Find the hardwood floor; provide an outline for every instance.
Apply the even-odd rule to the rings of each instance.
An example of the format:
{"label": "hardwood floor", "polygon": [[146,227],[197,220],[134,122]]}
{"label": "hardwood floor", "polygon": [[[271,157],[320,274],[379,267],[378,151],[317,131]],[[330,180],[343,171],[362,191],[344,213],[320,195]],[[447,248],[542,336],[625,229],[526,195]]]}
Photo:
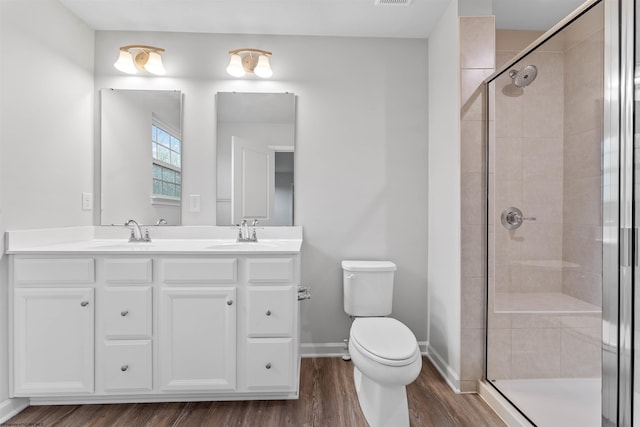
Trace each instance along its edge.
{"label": "hardwood floor", "polygon": [[[74,427],[80,426],[103,427],[173,426],[186,427],[210,426],[214,427],[282,427],[286,426],[297,427],[368,427],[359,407],[352,377],[353,365],[338,358],[302,359],[300,393],[300,400],[276,401],[205,402],[141,404],[34,406],[28,408],[8,421],[4,425]],[[411,427],[446,427],[451,426],[496,427],[505,425],[478,395],[455,395],[427,358],[423,358],[423,367],[419,378],[407,388]]]}

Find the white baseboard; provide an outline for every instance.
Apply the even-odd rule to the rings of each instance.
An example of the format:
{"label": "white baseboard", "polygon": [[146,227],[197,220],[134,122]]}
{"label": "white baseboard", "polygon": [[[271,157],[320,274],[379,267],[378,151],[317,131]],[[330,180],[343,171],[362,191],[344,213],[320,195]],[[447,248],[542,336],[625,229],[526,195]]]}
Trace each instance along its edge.
{"label": "white baseboard", "polygon": [[478,384],[479,395],[500,417],[505,423],[507,425],[511,427],[533,427],[508,401],[489,384],[484,381],[479,381]]}
{"label": "white baseboard", "polygon": [[29,399],[25,398],[12,398],[0,403],[0,424],[2,424],[29,406]]}
{"label": "white baseboard", "polygon": [[427,344],[427,348],[426,355],[440,373],[445,380],[455,393],[460,393],[460,380],[457,374],[439,354],[431,347]]}
{"label": "white baseboard", "polygon": [[345,346],[343,341],[338,343],[305,343],[301,344],[300,349],[301,357],[305,358],[322,357],[342,357],[345,352]]}

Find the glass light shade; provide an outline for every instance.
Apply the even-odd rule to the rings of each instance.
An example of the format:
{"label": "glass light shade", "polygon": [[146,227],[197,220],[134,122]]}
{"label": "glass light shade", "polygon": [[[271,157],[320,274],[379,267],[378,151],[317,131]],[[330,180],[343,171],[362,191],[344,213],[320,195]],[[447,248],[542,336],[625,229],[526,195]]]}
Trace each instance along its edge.
{"label": "glass light shade", "polygon": [[120,71],[129,74],[136,74],[137,72],[131,53],[127,51],[120,50],[119,56],[118,60],[114,63],[114,67]]}
{"label": "glass light shade", "polygon": [[260,55],[256,66],[254,69],[254,73],[258,76],[263,78],[267,78],[273,75],[272,69],[270,67],[269,61],[267,55]]}
{"label": "glass light shade", "polygon": [[245,71],[242,62],[242,58],[237,54],[232,54],[231,57],[230,62],[226,70],[229,74],[235,77],[241,77],[245,75]]}
{"label": "glass light shade", "polygon": [[151,73],[158,75],[165,75],[166,71],[162,63],[162,57],[156,52],[152,51],[148,53],[148,58],[147,62],[144,66],[145,69]]}

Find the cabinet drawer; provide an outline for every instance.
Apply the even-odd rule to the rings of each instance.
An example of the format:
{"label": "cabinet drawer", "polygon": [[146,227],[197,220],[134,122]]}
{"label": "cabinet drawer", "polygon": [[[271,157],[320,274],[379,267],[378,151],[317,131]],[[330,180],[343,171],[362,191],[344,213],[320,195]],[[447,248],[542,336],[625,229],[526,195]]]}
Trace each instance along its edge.
{"label": "cabinet drawer", "polygon": [[105,391],[127,390],[152,390],[152,347],[150,339],[141,341],[104,341],[104,387]]}
{"label": "cabinet drawer", "polygon": [[247,387],[250,389],[291,389],[294,366],[292,357],[293,341],[290,337],[280,339],[249,339],[247,345],[246,371],[247,375]]}
{"label": "cabinet drawer", "polygon": [[163,282],[173,284],[223,283],[227,284],[236,282],[237,278],[237,261],[234,257],[233,259],[171,259],[162,261]]}
{"label": "cabinet drawer", "polygon": [[105,277],[105,281],[108,283],[152,283],[152,259],[136,259],[124,258],[122,259],[108,259],[104,261]]}
{"label": "cabinet drawer", "polygon": [[142,287],[120,287],[108,288],[104,290],[104,300],[102,308],[102,316],[104,320],[104,334],[106,338],[150,338],[152,331],[152,289],[149,285]]}
{"label": "cabinet drawer", "polygon": [[248,334],[251,337],[286,337],[292,335],[293,325],[293,308],[294,300],[293,287],[289,286],[263,286],[259,287],[250,287],[247,292]]}
{"label": "cabinet drawer", "polygon": [[22,259],[18,258],[14,260],[14,279],[15,283],[24,284],[38,284],[42,283],[61,284],[86,284],[93,283],[95,279],[95,274],[94,259],[87,258],[69,259]]}
{"label": "cabinet drawer", "polygon": [[249,258],[247,261],[247,267],[248,281],[252,283],[277,282],[282,282],[289,283],[293,282],[293,258]]}

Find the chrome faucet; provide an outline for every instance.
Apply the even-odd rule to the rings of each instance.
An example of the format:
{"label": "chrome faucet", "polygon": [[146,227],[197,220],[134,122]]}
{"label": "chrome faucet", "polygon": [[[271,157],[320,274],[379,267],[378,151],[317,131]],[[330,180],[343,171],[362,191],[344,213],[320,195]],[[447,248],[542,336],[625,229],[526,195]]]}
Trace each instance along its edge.
{"label": "chrome faucet", "polygon": [[167,221],[164,219],[163,218],[159,219],[156,223],[156,226],[165,225],[167,225]]}
{"label": "chrome faucet", "polygon": [[145,233],[143,237],[141,227],[135,220],[131,219],[124,223],[124,225],[130,227],[131,233],[130,232],[129,242],[151,242],[151,238],[150,238],[148,229],[145,230]]}
{"label": "chrome faucet", "polygon": [[236,226],[238,226],[238,233],[237,242],[258,242],[256,231],[256,227],[259,221],[256,219],[253,220],[251,226],[252,230],[250,234],[248,222],[244,218],[240,224]]}

